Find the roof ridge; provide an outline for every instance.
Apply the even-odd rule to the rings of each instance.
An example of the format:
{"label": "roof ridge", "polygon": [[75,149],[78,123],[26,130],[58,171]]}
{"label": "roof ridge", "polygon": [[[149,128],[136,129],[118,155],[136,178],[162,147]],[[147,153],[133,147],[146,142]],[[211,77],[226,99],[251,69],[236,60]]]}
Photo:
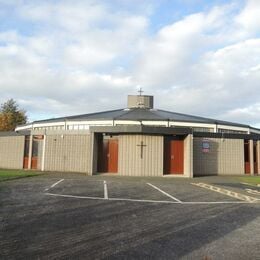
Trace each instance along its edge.
{"label": "roof ridge", "polygon": [[196,116],[191,114],[187,114],[176,112],[169,111],[160,109],[157,110],[160,111],[170,113],[172,113],[183,116],[187,116],[196,118],[200,119],[204,119],[213,121],[217,121],[216,119],[199,116]]}
{"label": "roof ridge", "polygon": [[[145,111],[150,113],[157,117],[162,117],[158,115],[154,113],[153,113],[152,109],[148,108],[130,108],[126,113],[122,114],[115,119],[120,119],[125,116],[128,115],[134,114],[137,111]],[[140,120],[145,120],[145,118],[141,119],[137,119]]]}
{"label": "roof ridge", "polygon": [[119,119],[121,117],[130,113],[135,109],[132,108],[126,108],[128,109],[123,109],[122,111],[126,112],[122,114],[113,118],[115,120]]}
{"label": "roof ridge", "polygon": [[153,110],[155,109],[150,109],[150,112],[154,115],[159,116],[163,118],[168,121],[169,120],[171,120],[167,117],[166,117],[156,114],[156,111],[160,111],[160,109],[158,110],[159,109]]}
{"label": "roof ridge", "polygon": [[[115,118],[115,119],[119,119],[123,116],[128,115],[126,114],[131,114],[135,111],[140,109],[140,108],[129,108],[129,110],[125,110],[126,112],[126,113]],[[141,110],[142,109],[144,108],[141,108]]]}

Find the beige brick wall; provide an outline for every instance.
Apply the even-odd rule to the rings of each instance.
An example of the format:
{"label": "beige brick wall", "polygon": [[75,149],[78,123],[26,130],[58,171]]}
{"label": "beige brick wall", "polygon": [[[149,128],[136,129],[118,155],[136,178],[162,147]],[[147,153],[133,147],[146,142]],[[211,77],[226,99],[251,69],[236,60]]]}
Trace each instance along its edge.
{"label": "beige brick wall", "polygon": [[194,138],[193,143],[193,154],[194,176],[203,175],[244,175],[244,140],[240,139],[232,139],[210,138],[206,138],[210,144],[210,153],[202,153],[202,140],[205,138]]}
{"label": "beige brick wall", "polygon": [[[163,176],[163,136],[136,135],[120,135],[119,138],[119,160],[118,171],[119,175],[136,176]],[[140,147],[136,146],[142,142],[147,146],[143,148],[143,159],[141,159],[140,154]]]}
{"label": "beige brick wall", "polygon": [[193,177],[193,139],[192,135],[188,135],[184,140],[184,176],[187,177]]}
{"label": "beige brick wall", "polygon": [[257,157],[258,171],[258,175],[260,175],[260,141],[257,141]]}
{"label": "beige brick wall", "polygon": [[39,170],[41,170],[42,164],[43,147],[43,140],[39,140],[41,141],[38,141],[38,153],[37,168]]}
{"label": "beige brick wall", "polygon": [[46,138],[45,156],[44,169],[47,171],[57,171],[78,172],[82,172],[90,174],[92,170],[91,169],[91,135],[87,134],[82,135],[78,134],[72,135],[58,134],[56,135],[47,135]]}
{"label": "beige brick wall", "polygon": [[25,140],[24,136],[2,136],[4,137],[0,137],[0,168],[15,169],[22,169],[23,167],[24,144],[24,140]]}

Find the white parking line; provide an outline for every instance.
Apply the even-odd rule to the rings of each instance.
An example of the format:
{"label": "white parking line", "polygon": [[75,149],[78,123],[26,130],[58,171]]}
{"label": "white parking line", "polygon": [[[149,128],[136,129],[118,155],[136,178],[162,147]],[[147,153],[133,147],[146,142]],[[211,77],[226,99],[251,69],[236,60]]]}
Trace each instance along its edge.
{"label": "white parking line", "polygon": [[104,200],[104,198],[100,197],[93,197],[83,196],[79,196],[64,194],[60,194],[48,193],[48,192],[44,194],[46,195],[60,197],[75,198],[81,199],[85,199],[100,200]]}
{"label": "white parking line", "polygon": [[48,191],[49,189],[54,187],[63,181],[65,180],[63,179],[60,180],[56,182],[57,183],[52,184],[50,188],[46,188],[45,191]]}
{"label": "white parking line", "polygon": [[150,183],[147,183],[148,185],[159,191],[170,198],[180,203],[181,203],[183,202],[178,199],[167,193],[154,185]]}
{"label": "white parking line", "polygon": [[55,183],[51,185],[51,188],[55,187],[57,185],[63,181],[65,180],[63,179],[60,180]]}
{"label": "white parking line", "polygon": [[99,200],[119,201],[128,201],[132,202],[149,203],[153,203],[172,204],[179,204],[186,205],[184,204],[190,205],[188,204],[201,205],[220,204],[248,204],[251,202],[241,201],[226,201],[206,202],[180,202],[182,203],[175,201],[167,201],[147,200],[136,199],[118,198],[110,198],[106,199],[102,197],[96,197],[80,196],[74,195],[60,194],[48,193],[44,193],[45,195],[58,197],[73,198],[80,199]]}
{"label": "white parking line", "polygon": [[[260,191],[255,190],[251,189],[245,189],[248,193],[256,195],[260,195]],[[260,199],[256,199],[259,200],[260,200]]]}
{"label": "white parking line", "polygon": [[104,183],[104,199],[108,199],[108,192],[107,185],[106,181],[102,182]]}

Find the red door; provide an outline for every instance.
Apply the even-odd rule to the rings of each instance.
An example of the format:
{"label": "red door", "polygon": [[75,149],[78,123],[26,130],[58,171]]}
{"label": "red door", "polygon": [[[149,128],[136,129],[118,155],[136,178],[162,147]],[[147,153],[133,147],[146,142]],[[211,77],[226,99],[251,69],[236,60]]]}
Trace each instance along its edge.
{"label": "red door", "polygon": [[29,150],[30,140],[30,136],[26,136],[25,138],[24,149],[24,154],[23,167],[24,169],[28,169],[29,167]]}
{"label": "red door", "polygon": [[118,140],[116,139],[110,139],[108,143],[108,172],[113,173],[117,173],[118,171]]}
{"label": "red door", "polygon": [[184,170],[184,147],[183,140],[166,140],[165,142],[164,155],[164,170],[165,174],[183,174]]}
{"label": "red door", "polygon": [[28,169],[29,167],[28,168],[29,164],[29,158],[28,157],[24,157],[23,164],[23,169]]}
{"label": "red door", "polygon": [[100,139],[99,144],[98,151],[98,172],[104,172],[117,173],[118,171],[118,140],[116,139]]}
{"label": "red door", "polygon": [[38,157],[35,157],[35,156],[31,158],[31,169],[38,169]]}

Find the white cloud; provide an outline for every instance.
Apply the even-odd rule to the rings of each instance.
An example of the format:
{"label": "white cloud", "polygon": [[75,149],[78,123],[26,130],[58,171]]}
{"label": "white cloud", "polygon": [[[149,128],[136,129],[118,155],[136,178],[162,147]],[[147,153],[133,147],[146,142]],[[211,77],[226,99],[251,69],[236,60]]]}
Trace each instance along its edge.
{"label": "white cloud", "polygon": [[248,0],[246,5],[242,12],[236,17],[236,21],[242,28],[240,29],[246,30],[248,34],[249,33],[256,33],[260,31],[260,1],[258,0]]}
{"label": "white cloud", "polygon": [[[252,105],[247,106],[249,107],[238,108],[228,111],[227,112],[223,119],[230,120],[230,118],[231,118],[236,121],[240,121],[243,120],[249,123],[249,124],[256,123],[254,122],[259,122],[260,106],[260,103],[256,103]],[[258,128],[260,125],[259,123],[258,123]]]}
{"label": "white cloud", "polygon": [[[186,17],[181,21],[165,27],[160,30],[156,36],[148,43],[148,47],[144,50],[142,58],[137,63],[137,71],[135,80],[144,86],[149,86],[150,91],[156,93],[158,97],[157,106],[163,106],[168,109],[189,113],[243,122],[247,122],[254,123],[249,117],[233,117],[229,111],[238,109],[247,106],[253,106],[259,102],[259,88],[260,71],[258,70],[260,62],[260,39],[256,38],[246,38],[244,33],[231,41],[231,34],[237,36],[237,30],[236,21],[225,22],[236,15],[230,16],[232,5],[221,8],[215,8],[208,13],[200,13]],[[255,122],[260,122],[260,116],[255,115]],[[232,32],[226,36],[224,33],[226,31]],[[255,36],[248,32],[246,36],[250,35]]]}
{"label": "white cloud", "polygon": [[32,1],[4,2],[0,0],[0,4],[13,7],[13,23],[18,24],[0,32],[0,76],[1,102],[10,97],[16,98],[30,113],[31,119],[76,114],[124,107],[126,103],[126,94],[134,92],[137,85],[141,85],[147,94],[154,94],[156,107],[172,110],[245,123],[260,124],[259,104],[260,60],[260,40],[258,36],[260,25],[259,21],[260,13],[259,1],[249,0],[243,8],[234,1],[189,15],[171,24],[166,24],[157,32],[151,34],[150,10],[154,8],[134,7],[130,13],[131,1],[117,6],[105,1]]}
{"label": "white cloud", "polygon": [[[124,89],[130,89],[129,76],[124,74],[124,69],[118,70],[118,61],[122,56],[126,64],[128,60],[124,58],[126,51],[130,57],[137,51],[140,39],[147,27],[147,18],[139,15],[114,11],[104,5],[92,4],[86,1],[78,1],[77,3],[73,2],[60,3],[43,2],[16,6],[19,17],[36,26],[37,30],[31,35],[25,35],[16,30],[11,30],[0,33],[0,42],[4,42],[0,47],[0,87],[3,94],[0,99],[1,102],[10,97],[15,97],[28,106],[28,110],[34,111],[39,114],[44,108],[35,105],[34,109],[29,106],[30,102],[23,102],[27,99],[37,100],[36,103],[45,104],[51,115],[82,113],[99,109],[107,109],[107,105],[104,100],[113,94],[115,103],[121,106],[120,97],[124,97]],[[31,112],[31,118],[35,119],[35,115]],[[53,104],[61,104],[59,106]]]}
{"label": "white cloud", "polygon": [[149,40],[145,46],[144,50],[140,59],[138,60],[136,69],[137,81],[141,81],[141,84],[146,85],[153,86],[156,88],[163,85],[167,86],[181,82],[185,82],[187,78],[184,76],[189,74],[192,67],[191,65],[197,62],[207,49],[211,47],[215,47],[220,39],[218,39],[219,30],[225,21],[225,15],[229,10],[229,6],[225,6],[222,8],[214,8],[210,13],[199,13],[187,16],[182,20],[170,25],[163,27],[152,40]]}
{"label": "white cloud", "polygon": [[188,113],[199,114],[206,116],[233,121],[253,123],[260,121],[259,114],[255,113],[255,121],[252,121],[252,116],[245,117],[245,112],[240,118],[229,112],[233,110],[240,111],[240,107],[255,106],[259,101],[259,93],[260,72],[259,68],[260,60],[260,40],[256,39],[243,42],[220,49],[214,52],[210,52],[201,57],[198,63],[190,65],[187,75],[185,70],[179,79],[183,79],[179,86],[171,89],[166,88],[168,91],[160,93],[160,88],[158,93],[164,101],[159,104],[169,108],[173,107],[177,110]]}

